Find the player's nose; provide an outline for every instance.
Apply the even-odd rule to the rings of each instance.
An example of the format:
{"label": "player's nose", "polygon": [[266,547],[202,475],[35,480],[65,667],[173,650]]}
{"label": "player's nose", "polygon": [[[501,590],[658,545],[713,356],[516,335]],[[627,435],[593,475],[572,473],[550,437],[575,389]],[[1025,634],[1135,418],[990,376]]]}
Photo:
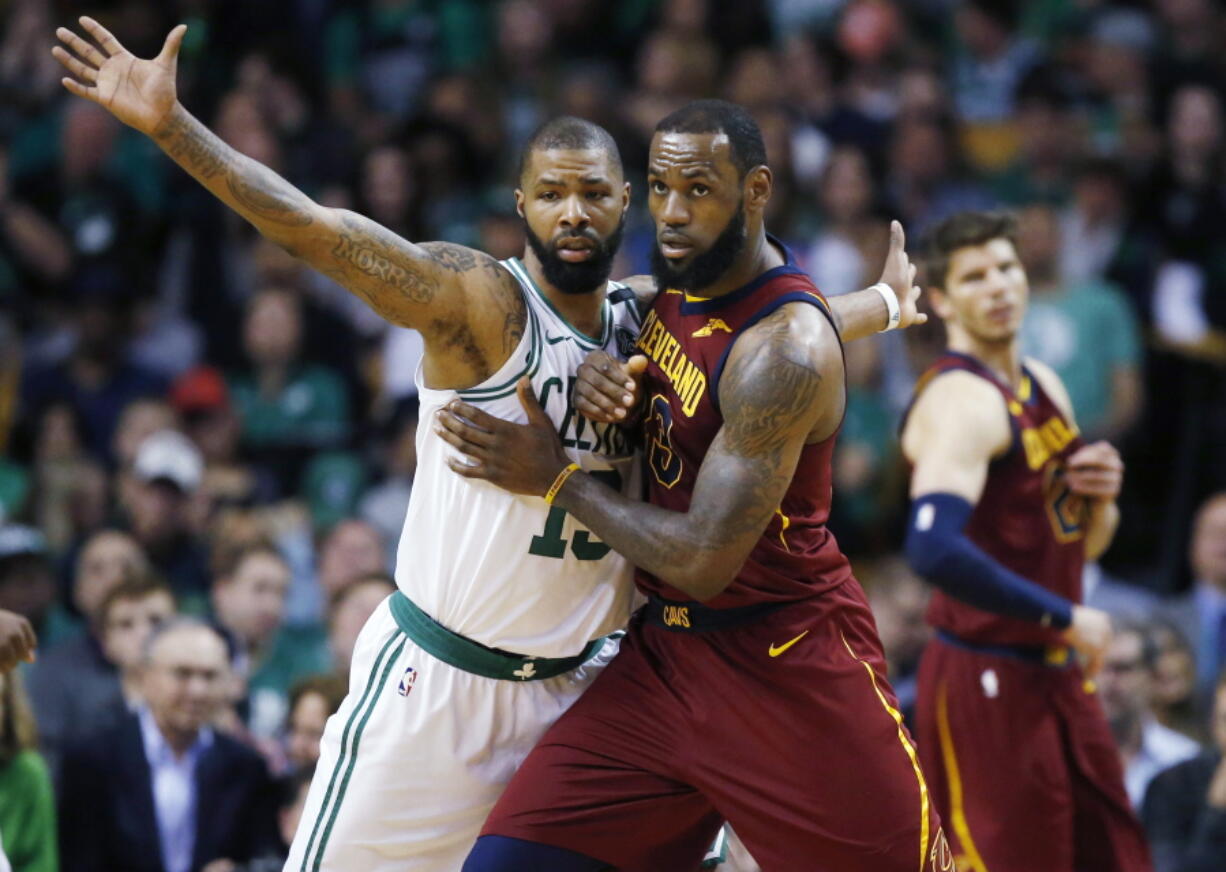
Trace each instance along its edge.
{"label": "player's nose", "polygon": [[669,192],[661,205],[659,213],[659,220],[670,226],[684,226],[689,223],[689,212],[683,199],[678,192]]}
{"label": "player's nose", "polygon": [[562,225],[569,228],[586,228],[590,223],[590,218],[582,198],[575,196],[571,196],[566,199],[563,211],[559,220]]}

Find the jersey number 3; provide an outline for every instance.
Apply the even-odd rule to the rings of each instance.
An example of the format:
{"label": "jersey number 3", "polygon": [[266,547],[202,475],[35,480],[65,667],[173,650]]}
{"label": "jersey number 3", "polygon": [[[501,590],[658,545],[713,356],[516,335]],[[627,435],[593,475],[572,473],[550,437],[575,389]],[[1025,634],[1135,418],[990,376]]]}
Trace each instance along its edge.
{"label": "jersey number 3", "polygon": [[[551,507],[546,519],[545,527],[542,533],[533,537],[528,552],[533,555],[561,559],[566,555],[567,542],[562,536],[567,511],[559,507]],[[576,530],[571,538],[570,547],[577,560],[586,561],[600,560],[610,552],[610,547],[602,542],[592,540],[590,532],[586,530]],[[620,491],[622,482],[619,472],[615,470],[598,470],[591,473],[594,478]]]}

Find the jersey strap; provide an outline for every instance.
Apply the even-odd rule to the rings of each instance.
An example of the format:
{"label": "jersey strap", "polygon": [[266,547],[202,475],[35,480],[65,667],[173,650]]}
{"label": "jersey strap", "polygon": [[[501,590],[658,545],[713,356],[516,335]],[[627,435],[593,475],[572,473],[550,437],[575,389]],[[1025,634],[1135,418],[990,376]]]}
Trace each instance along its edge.
{"label": "jersey strap", "polygon": [[527,657],[486,647],[453,632],[432,619],[399,590],[391,594],[389,606],[394,619],[402,631],[421,648],[439,660],[462,670],[488,678],[515,681],[543,680],[571,671],[593,657],[606,641],[603,637],[592,641],[577,655],[566,658],[543,658]]}

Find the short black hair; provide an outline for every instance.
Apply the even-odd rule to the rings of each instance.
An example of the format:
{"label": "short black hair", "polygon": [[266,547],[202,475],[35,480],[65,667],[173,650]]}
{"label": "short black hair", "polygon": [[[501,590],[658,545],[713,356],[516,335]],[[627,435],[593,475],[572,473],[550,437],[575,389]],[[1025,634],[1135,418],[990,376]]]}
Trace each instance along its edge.
{"label": "short black hair", "polygon": [[918,263],[921,267],[923,281],[927,286],[944,289],[950,261],[954,252],[962,248],[983,245],[995,239],[1005,239],[1017,246],[1017,221],[1015,216],[1008,212],[962,211],[946,218],[928,231],[920,242]]}
{"label": "short black hair", "polygon": [[732,161],[742,179],[752,168],[767,164],[767,154],[760,128],[749,112],[739,105],[727,101],[715,99],[705,99],[691,102],[662,119],[656,126],[655,133],[723,133],[729,138]]}
{"label": "short black hair", "polygon": [[617,143],[609,132],[595,123],[573,116],[560,116],[541,125],[530,137],[522,150],[516,182],[521,183],[532,156],[536,151],[555,149],[582,150],[604,150],[618,170],[622,172],[622,162]]}

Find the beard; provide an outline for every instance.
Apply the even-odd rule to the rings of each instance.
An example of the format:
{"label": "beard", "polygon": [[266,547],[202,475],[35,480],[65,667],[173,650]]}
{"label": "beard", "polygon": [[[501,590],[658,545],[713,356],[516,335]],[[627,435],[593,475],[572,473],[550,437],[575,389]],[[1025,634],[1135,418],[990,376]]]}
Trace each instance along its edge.
{"label": "beard", "polygon": [[[611,236],[603,240],[589,227],[581,231],[560,234],[548,245],[536,235],[524,218],[524,231],[530,247],[541,264],[544,276],[550,284],[564,294],[577,295],[590,293],[603,287],[612,271],[613,262],[621,243],[626,220],[624,213],[616,229]],[[592,242],[591,256],[585,261],[573,263],[562,260],[557,253],[558,239],[582,237]]]}
{"label": "beard", "polygon": [[669,288],[684,291],[698,291],[715,283],[731,268],[744,246],[746,238],[746,230],[742,200],[729,222],[708,250],[694,256],[688,265],[677,267],[661,253],[658,239],[653,246],[651,254],[653,275],[659,288],[664,289]]}

